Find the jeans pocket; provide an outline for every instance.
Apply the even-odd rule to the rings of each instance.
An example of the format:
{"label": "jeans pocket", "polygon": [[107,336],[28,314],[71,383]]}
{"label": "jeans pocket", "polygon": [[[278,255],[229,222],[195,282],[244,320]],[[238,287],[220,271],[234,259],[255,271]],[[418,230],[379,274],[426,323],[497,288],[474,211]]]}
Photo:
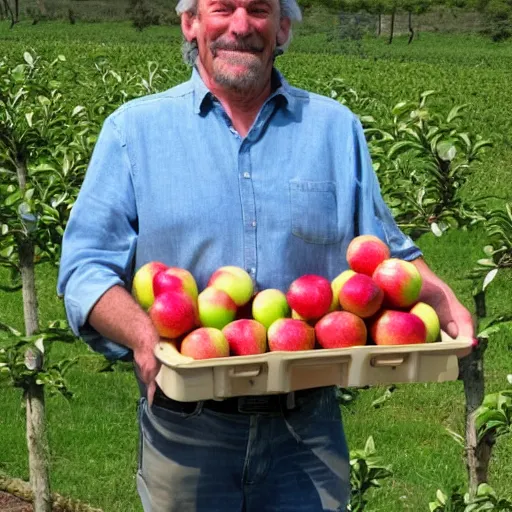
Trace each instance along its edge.
{"label": "jeans pocket", "polygon": [[178,420],[184,420],[198,416],[202,413],[203,406],[203,402],[198,402],[189,407],[183,408],[185,409],[176,408],[176,410],[165,407],[158,406],[153,403],[150,409],[150,414],[159,421],[165,423],[174,423]]}
{"label": "jeans pocket", "polygon": [[294,179],[289,182],[290,193],[291,223],[292,234],[310,243],[321,244],[337,243],[342,239],[342,233],[338,226],[338,209],[335,183],[330,181],[315,181]]}

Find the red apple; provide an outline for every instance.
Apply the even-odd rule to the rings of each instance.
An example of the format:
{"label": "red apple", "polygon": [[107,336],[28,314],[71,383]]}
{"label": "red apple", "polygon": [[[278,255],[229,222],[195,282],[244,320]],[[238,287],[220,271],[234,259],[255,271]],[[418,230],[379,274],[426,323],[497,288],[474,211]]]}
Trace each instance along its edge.
{"label": "red apple", "polygon": [[383,310],[375,319],[371,321],[370,332],[373,339],[377,345],[392,345],[415,344],[425,343],[427,335],[426,328],[424,322],[414,314],[407,312],[391,310]]}
{"label": "red apple", "polygon": [[184,334],[194,328],[197,323],[197,311],[194,301],[186,294],[182,292],[174,292],[165,292],[157,296],[149,310],[148,313],[160,336],[167,338],[176,338]]}
{"label": "red apple", "polygon": [[272,351],[291,351],[310,350],[314,349],[315,343],[315,329],[303,321],[289,318],[283,318],[275,321],[269,328],[267,332],[269,349]]}
{"label": "red apple", "polygon": [[347,280],[342,286],[339,293],[339,303],[343,310],[353,313],[362,318],[367,318],[375,314],[380,308],[383,302],[384,294],[381,288],[374,282],[372,278],[364,274],[360,274],[356,273]]}
{"label": "red apple", "polygon": [[232,322],[225,326],[222,331],[229,344],[231,355],[242,355],[261,354],[267,351],[267,341],[266,328],[258,321],[251,319],[240,319]]}
{"label": "red apple", "polygon": [[170,267],[157,273],[153,278],[153,289],[155,296],[156,296],[165,291],[182,291],[188,294],[194,301],[197,300],[198,294],[198,290],[196,282],[192,274],[188,270],[176,267]]}
{"label": "red apple", "polygon": [[321,347],[328,349],[335,348],[342,348],[356,346],[365,345],[367,340],[367,331],[366,326],[363,320],[355,314],[344,311],[335,311],[326,315],[317,322],[315,326],[315,333],[317,341]]}
{"label": "red apple", "polygon": [[384,305],[390,308],[406,308],[412,306],[418,299],[422,285],[422,279],[419,272],[413,263],[403,260],[395,258],[391,258],[384,261],[377,267],[372,277],[377,284],[384,292]]}
{"label": "red apple", "polygon": [[324,277],[312,274],[308,274],[300,277],[293,281],[290,286],[286,295],[286,298],[290,307],[306,320],[313,320],[319,318],[328,312],[331,306],[333,295],[330,282]]}
{"label": "red apple", "polygon": [[185,337],[182,342],[180,348],[180,352],[184,355],[198,360],[225,357],[229,357],[229,346],[228,342],[220,329],[203,327],[194,330]]}
{"label": "red apple", "polygon": [[155,275],[162,271],[167,269],[167,266],[163,263],[155,261],[152,261],[140,267],[135,273],[132,285],[132,293],[135,299],[143,309],[148,310],[151,305],[153,304],[155,297],[153,289],[153,280]]}
{"label": "red apple", "polygon": [[350,268],[356,272],[371,276],[378,265],[383,261],[390,258],[390,251],[387,245],[377,237],[372,235],[361,235],[354,238],[350,243],[347,249],[346,259],[349,264]]}

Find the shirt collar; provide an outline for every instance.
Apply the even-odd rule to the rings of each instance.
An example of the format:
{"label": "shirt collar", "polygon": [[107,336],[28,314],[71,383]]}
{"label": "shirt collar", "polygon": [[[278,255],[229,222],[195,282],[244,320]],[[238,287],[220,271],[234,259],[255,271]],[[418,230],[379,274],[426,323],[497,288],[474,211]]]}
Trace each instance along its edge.
{"label": "shirt collar", "polygon": [[[275,68],[273,68],[271,78],[273,86],[273,92],[267,100],[267,102],[275,98],[281,97],[284,101],[281,103],[283,107],[293,114],[297,107],[297,98],[292,92],[292,88],[280,72]],[[195,65],[192,72],[191,81],[194,92],[194,113],[199,114],[207,112],[211,107],[214,96],[204,83]]]}

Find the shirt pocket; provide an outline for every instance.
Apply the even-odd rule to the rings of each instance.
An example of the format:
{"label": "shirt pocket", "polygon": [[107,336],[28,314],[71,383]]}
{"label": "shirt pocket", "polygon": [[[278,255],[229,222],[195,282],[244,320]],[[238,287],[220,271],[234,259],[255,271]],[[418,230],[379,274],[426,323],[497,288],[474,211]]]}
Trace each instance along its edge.
{"label": "shirt pocket", "polygon": [[291,214],[291,224],[292,234],[310,243],[321,244],[327,244],[339,242],[342,236],[338,224],[338,214],[336,188],[335,183],[330,181],[315,181],[294,179],[289,181]]}

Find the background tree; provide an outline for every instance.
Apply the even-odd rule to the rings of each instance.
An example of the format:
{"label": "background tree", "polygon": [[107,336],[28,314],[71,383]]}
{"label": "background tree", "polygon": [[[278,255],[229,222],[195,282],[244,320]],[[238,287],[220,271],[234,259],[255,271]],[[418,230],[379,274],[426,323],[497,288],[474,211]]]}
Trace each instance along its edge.
{"label": "background tree", "polygon": [[89,125],[83,107],[70,108],[64,101],[60,87],[65,76],[58,70],[65,60],[62,56],[49,63],[25,51],[23,63],[12,66],[0,61],[0,147],[0,266],[10,270],[10,283],[3,283],[15,290],[21,285],[23,301],[24,334],[5,324],[0,324],[0,330],[5,332],[0,339],[0,370],[8,375],[12,384],[22,390],[26,405],[26,433],[29,456],[30,481],[34,494],[34,512],[51,512],[47,435],[45,423],[45,386],[69,396],[63,375],[73,361],[66,361],[50,366],[47,356],[49,342],[74,340],[64,322],[52,322],[47,329],[41,328],[38,316],[35,264],[45,262],[58,263],[63,229],[84,174],[85,164],[90,148],[81,143],[87,134]]}

